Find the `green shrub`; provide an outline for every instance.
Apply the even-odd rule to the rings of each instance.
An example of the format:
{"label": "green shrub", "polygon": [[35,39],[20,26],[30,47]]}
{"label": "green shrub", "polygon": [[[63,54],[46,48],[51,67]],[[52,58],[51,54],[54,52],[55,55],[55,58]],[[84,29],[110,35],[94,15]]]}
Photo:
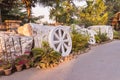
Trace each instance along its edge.
{"label": "green shrub", "polygon": [[[58,52],[54,51],[51,52],[47,54],[47,52],[45,56],[42,56],[40,63],[39,61],[39,66],[42,68],[49,66],[51,64],[55,64],[53,63],[58,64],[59,61],[61,56],[60,55]],[[44,65],[46,66],[43,66]]]}
{"label": "green shrub", "polygon": [[72,32],[72,51],[79,52],[77,51],[82,50],[88,47],[88,36],[84,35],[81,34],[77,32],[73,29]]}
{"label": "green shrub", "polygon": [[8,63],[6,64],[4,64],[3,67],[4,70],[9,69],[12,67],[12,64]]}
{"label": "green shrub", "polygon": [[100,38],[98,35],[95,35],[96,44],[97,43],[101,43],[101,39]]}
{"label": "green shrub", "polygon": [[5,60],[3,64],[2,65],[2,66],[4,70],[12,68],[12,64],[10,62],[6,61]]}
{"label": "green shrub", "polygon": [[101,33],[100,30],[96,36],[95,34],[96,43],[99,43],[104,42],[109,40],[108,36],[107,38],[107,33]]}
{"label": "green shrub", "polygon": [[115,31],[114,29],[114,39],[120,39],[120,31]]}
{"label": "green shrub", "polygon": [[43,47],[41,48],[36,48],[32,49],[33,56],[35,64],[36,65],[40,66],[41,68],[45,68],[51,64],[52,64],[56,63],[56,65],[59,61],[61,57],[61,54],[59,52],[55,51],[51,48],[50,48],[48,43],[47,42],[43,42]]}
{"label": "green shrub", "polygon": [[1,68],[4,62],[4,60],[0,59],[0,68]]}

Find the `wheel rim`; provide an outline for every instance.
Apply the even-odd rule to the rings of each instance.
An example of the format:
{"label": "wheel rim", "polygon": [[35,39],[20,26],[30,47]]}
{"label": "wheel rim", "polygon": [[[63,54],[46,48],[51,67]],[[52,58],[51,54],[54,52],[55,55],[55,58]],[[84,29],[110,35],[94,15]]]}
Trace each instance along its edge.
{"label": "wheel rim", "polygon": [[49,37],[49,42],[51,47],[55,50],[61,53],[62,56],[66,56],[69,55],[70,51],[71,53],[72,43],[71,38],[68,32],[62,27],[58,27],[54,29],[50,32]]}

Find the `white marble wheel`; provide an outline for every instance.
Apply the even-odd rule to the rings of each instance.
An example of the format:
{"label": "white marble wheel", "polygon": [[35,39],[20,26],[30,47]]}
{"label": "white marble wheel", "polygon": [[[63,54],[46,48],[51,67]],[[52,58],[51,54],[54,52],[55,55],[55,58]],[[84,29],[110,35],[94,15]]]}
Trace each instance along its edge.
{"label": "white marble wheel", "polygon": [[93,37],[95,36],[90,36],[88,43],[91,44],[95,44],[96,42],[95,38]]}
{"label": "white marble wheel", "polygon": [[91,30],[86,30],[88,31],[89,39],[88,43],[91,44],[95,44],[96,43],[95,36],[97,33],[95,31]]}
{"label": "white marble wheel", "polygon": [[61,27],[57,27],[50,32],[49,37],[49,42],[51,47],[55,50],[63,54],[62,55],[62,56],[66,56],[70,54],[68,53],[70,53],[72,48],[72,44],[71,37],[68,31],[67,32],[65,28],[60,26]]}

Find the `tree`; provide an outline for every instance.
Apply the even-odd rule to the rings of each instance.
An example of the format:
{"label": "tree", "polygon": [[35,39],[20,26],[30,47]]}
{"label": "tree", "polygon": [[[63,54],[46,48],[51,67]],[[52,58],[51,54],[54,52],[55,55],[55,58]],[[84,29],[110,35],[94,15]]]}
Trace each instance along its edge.
{"label": "tree", "polygon": [[105,4],[108,6],[107,9],[107,10],[112,12],[114,14],[120,11],[120,1],[118,0],[105,0]]}
{"label": "tree", "polygon": [[[18,2],[20,2],[24,5],[26,5],[24,7],[26,8],[28,17],[28,22],[30,22],[31,16],[31,9],[33,6],[34,8],[37,3],[42,4],[46,6],[54,6],[56,3],[64,1],[62,0],[1,0],[0,3],[3,2],[1,3],[5,2],[5,5],[6,3],[9,7],[10,8],[12,8],[14,5],[15,4]],[[70,6],[72,2],[72,1],[73,0],[66,0],[70,2]],[[9,3],[9,4],[8,5],[8,3]],[[7,8],[6,7],[6,9],[7,9]],[[9,9],[9,10],[10,10],[11,9]]]}
{"label": "tree", "polygon": [[[21,3],[26,6],[23,6],[26,8],[28,17],[26,18],[28,18],[28,22],[30,22],[31,16],[31,8],[36,6],[34,5],[37,3],[45,5],[50,5],[54,3],[55,3],[56,0],[0,0],[0,3],[5,4],[5,6],[2,6],[2,11],[5,10],[7,11],[4,11],[8,13],[9,11],[10,10],[16,6],[15,4],[20,2],[21,5]],[[0,8],[1,8],[1,7],[0,6]]]}
{"label": "tree", "polygon": [[22,0],[22,3],[25,4],[26,9],[27,9],[28,21],[29,22],[30,22],[31,14],[31,7],[32,7],[36,6],[34,5],[36,2],[36,0]]}
{"label": "tree", "polygon": [[[2,15],[8,14],[10,10],[12,9],[12,7],[14,6],[15,0],[0,0],[0,22],[2,22],[2,19],[1,18],[3,18],[4,19],[5,16]],[[2,16],[2,17],[1,17]]]}
{"label": "tree", "polygon": [[56,22],[66,24],[70,24],[74,23],[75,19],[74,16],[75,18],[75,12],[74,14],[75,10],[75,6],[73,4],[71,0],[68,0],[64,1],[57,1],[55,5],[51,7],[53,8],[50,10],[50,18],[55,20]]}
{"label": "tree", "polygon": [[86,27],[93,25],[103,25],[107,23],[108,17],[108,12],[106,10],[107,7],[105,5],[103,0],[95,0],[94,2],[92,1],[87,1],[87,5],[89,5],[87,7],[79,11],[81,12],[79,14],[80,18],[80,22],[81,24],[85,24]]}
{"label": "tree", "polygon": [[33,6],[34,8],[36,3],[37,3],[41,4],[46,5],[48,6],[49,4],[49,6],[56,2],[58,0],[21,0],[23,4],[25,4],[27,11],[28,18],[28,22],[30,22],[31,14],[31,9]]}
{"label": "tree", "polygon": [[120,12],[120,1],[118,0],[105,0],[105,3],[107,7],[108,5],[107,10],[109,14],[108,16],[109,22],[107,23],[111,24],[111,22],[114,16],[117,12]]}
{"label": "tree", "polygon": [[112,27],[113,26],[115,30],[120,30],[120,12],[119,12],[115,14],[111,22]]}
{"label": "tree", "polygon": [[[2,19],[4,23],[4,20],[21,20],[23,24],[28,22],[28,18],[27,13],[25,10],[25,8],[23,4],[19,1],[18,3],[18,1],[13,5],[15,6],[11,6],[13,7],[9,10],[8,8],[2,8]],[[30,20],[32,22],[34,22],[40,18],[38,17],[34,17],[32,14]]]}

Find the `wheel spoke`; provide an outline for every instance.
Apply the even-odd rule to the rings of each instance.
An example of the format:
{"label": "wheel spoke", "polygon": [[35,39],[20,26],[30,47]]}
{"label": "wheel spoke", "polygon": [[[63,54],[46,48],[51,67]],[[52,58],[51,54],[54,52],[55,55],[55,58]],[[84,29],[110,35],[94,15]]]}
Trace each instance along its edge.
{"label": "wheel spoke", "polygon": [[53,41],[54,44],[56,44],[60,43],[60,41]]}
{"label": "wheel spoke", "polygon": [[59,38],[59,37],[57,33],[55,33],[55,36],[58,40]]}
{"label": "wheel spoke", "polygon": [[57,51],[60,51],[61,43],[60,43],[57,48]]}
{"label": "wheel spoke", "polygon": [[69,39],[64,39],[66,40],[62,40],[65,42],[69,42]]}
{"label": "wheel spoke", "polygon": [[59,37],[62,37],[62,33],[60,28],[59,31]]}
{"label": "wheel spoke", "polygon": [[67,50],[68,47],[65,42],[64,44],[64,46]]}
{"label": "wheel spoke", "polygon": [[64,40],[66,34],[65,33],[64,31],[62,38],[63,37]]}
{"label": "wheel spoke", "polygon": [[64,53],[65,52],[64,45],[62,45],[62,53]]}

